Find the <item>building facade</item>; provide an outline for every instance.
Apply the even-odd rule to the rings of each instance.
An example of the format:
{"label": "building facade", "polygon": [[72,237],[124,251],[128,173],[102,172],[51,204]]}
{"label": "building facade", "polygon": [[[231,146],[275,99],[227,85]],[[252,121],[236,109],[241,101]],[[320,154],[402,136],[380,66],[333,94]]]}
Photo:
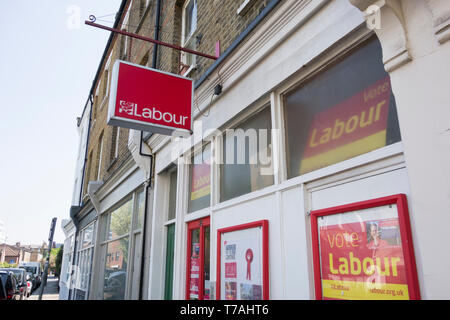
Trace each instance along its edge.
{"label": "building facade", "polygon": [[[397,298],[448,299],[450,255],[446,249],[445,230],[450,221],[450,168],[449,94],[446,88],[450,50],[450,4],[443,0],[339,0],[139,1],[123,1],[113,27],[219,57],[216,61],[117,34],[110,36],[83,114],[87,115],[84,157],[76,187],[81,199],[72,208],[73,233],[72,270],[71,299],[244,299]],[[106,122],[112,64],[118,59],[194,78],[193,133],[189,138],[179,138],[109,126]]]}

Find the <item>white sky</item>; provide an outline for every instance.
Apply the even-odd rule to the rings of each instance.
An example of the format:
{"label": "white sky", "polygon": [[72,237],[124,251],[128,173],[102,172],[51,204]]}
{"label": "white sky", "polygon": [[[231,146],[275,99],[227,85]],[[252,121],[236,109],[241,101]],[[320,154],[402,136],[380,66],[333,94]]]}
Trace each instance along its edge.
{"label": "white sky", "polygon": [[[98,17],[109,15],[103,18],[112,22],[122,0],[0,0],[0,97],[1,101],[0,136],[0,218],[3,222],[8,243],[40,244],[48,238],[50,224],[53,217],[58,219],[54,240],[60,244],[65,240],[61,225],[62,219],[70,219],[69,214],[73,190],[75,167],[78,145],[78,136],[75,119],[81,114],[109,35],[108,31],[87,26],[83,23],[92,14]],[[76,11],[70,9],[80,9],[80,19],[76,19]],[[98,22],[110,26],[113,23]]]}

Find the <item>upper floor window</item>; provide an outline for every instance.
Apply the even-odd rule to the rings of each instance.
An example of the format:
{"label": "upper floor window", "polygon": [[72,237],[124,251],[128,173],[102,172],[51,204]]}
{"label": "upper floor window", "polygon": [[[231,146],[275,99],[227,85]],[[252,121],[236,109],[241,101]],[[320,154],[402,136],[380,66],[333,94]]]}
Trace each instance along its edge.
{"label": "upper floor window", "polygon": [[184,24],[184,32],[185,40],[190,38],[192,36],[196,29],[197,25],[197,1],[195,0],[187,0],[184,6],[183,12]]}
{"label": "upper floor window", "polygon": [[[197,0],[187,0],[184,4],[182,12],[182,46],[192,50],[196,50],[196,40],[194,36],[193,36],[197,28]],[[183,52],[181,54],[181,62],[184,67],[183,74],[187,74],[189,71],[195,67],[196,57],[195,55]]]}
{"label": "upper floor window", "polygon": [[288,161],[288,178],[293,177],[313,171],[383,147],[401,140],[394,96],[392,92],[390,78],[383,66],[381,45],[377,39],[373,39],[348,54],[339,61],[331,65],[327,69],[285,95],[285,113]]}

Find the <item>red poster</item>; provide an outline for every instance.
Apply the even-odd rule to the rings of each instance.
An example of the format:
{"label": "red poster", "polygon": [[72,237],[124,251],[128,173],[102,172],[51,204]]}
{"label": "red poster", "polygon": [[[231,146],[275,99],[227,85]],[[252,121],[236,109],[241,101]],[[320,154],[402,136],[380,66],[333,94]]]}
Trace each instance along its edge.
{"label": "red poster", "polygon": [[386,142],[386,131],[391,92],[390,77],[385,77],[357,94],[338,104],[315,115],[311,123],[308,136],[307,144],[304,150],[299,173],[305,173],[385,146]]}
{"label": "red poster", "polygon": [[319,234],[323,297],[330,299],[409,299],[404,257],[402,251],[401,239],[398,219],[394,218],[387,219],[321,226],[319,230]]}
{"label": "red poster", "polygon": [[192,257],[190,267],[191,265],[190,276],[190,298],[197,299],[199,296],[199,292],[200,278],[199,280],[200,272],[200,259],[197,257]]}
{"label": "red poster", "polygon": [[237,278],[237,264],[236,262],[233,262],[229,263],[225,263],[225,278]]}

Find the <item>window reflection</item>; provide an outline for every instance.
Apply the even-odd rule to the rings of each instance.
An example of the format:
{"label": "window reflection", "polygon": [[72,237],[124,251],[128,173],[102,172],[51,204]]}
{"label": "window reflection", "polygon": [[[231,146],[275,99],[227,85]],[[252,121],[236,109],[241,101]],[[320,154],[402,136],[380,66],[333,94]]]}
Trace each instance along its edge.
{"label": "window reflection", "polygon": [[107,239],[110,240],[121,236],[126,234],[130,232],[131,228],[132,206],[132,200],[130,199],[129,201],[111,213],[109,228],[108,237]]}
{"label": "window reflection", "polygon": [[123,300],[125,296],[126,280],[128,260],[128,251],[129,237],[124,237],[124,238],[111,242],[107,244],[106,263],[104,273],[105,278],[104,281],[104,300]]}
{"label": "window reflection", "polygon": [[381,44],[374,38],[307,82],[289,92],[285,97],[285,108],[288,157],[288,174],[289,178],[310,172],[351,158],[391,144],[401,140],[396,109],[395,97],[392,93],[390,79],[382,62]]}

